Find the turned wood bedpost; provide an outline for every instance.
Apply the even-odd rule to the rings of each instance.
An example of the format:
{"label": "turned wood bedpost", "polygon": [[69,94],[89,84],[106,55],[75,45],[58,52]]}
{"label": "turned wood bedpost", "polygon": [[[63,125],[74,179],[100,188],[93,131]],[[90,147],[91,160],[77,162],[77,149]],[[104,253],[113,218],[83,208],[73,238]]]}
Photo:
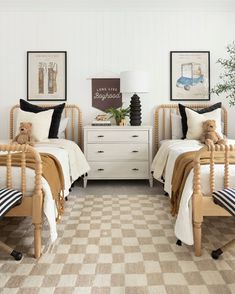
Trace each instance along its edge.
{"label": "turned wood bedpost", "polygon": [[231,148],[227,145],[225,145],[224,163],[224,188],[229,188],[229,150]]}
{"label": "turned wood bedpost", "polygon": [[33,198],[32,209],[32,221],[34,225],[34,244],[35,258],[39,258],[41,254],[41,234],[42,216],[43,196],[41,184],[42,168],[41,158],[39,153],[32,147],[28,145],[28,151],[32,153],[35,160],[35,182]]}
{"label": "turned wood bedpost", "polygon": [[21,158],[21,189],[23,196],[25,196],[26,190],[26,156],[25,151],[22,151]]}
{"label": "turned wood bedpost", "polygon": [[82,122],[82,113],[79,107],[76,106],[78,113],[78,142],[79,146],[83,149],[83,134],[82,127],[83,129]]}
{"label": "turned wood bedpost", "polygon": [[195,255],[197,256],[201,256],[201,235],[202,237],[201,226],[203,221],[202,204],[203,204],[202,199],[201,187],[200,168],[200,160],[201,154],[207,150],[207,147],[204,147],[197,151],[194,161],[194,168],[193,189],[192,203],[193,223],[194,241],[194,245]]}
{"label": "turned wood bedpost", "polygon": [[12,152],[8,151],[7,156],[7,160],[6,164],[7,170],[7,178],[6,176],[7,182],[7,188],[10,189],[12,188],[12,173],[11,162],[12,164],[11,159],[11,153]]}
{"label": "turned wood bedpost", "polygon": [[211,153],[210,158],[210,191],[212,194],[215,190],[215,169],[214,160],[215,150],[215,146],[211,145],[213,146],[210,146]]}
{"label": "turned wood bedpost", "polygon": [[161,106],[160,106],[156,108],[155,112],[154,121],[155,119],[154,125],[155,123],[155,131],[154,129],[155,133],[154,131],[155,138],[156,150],[155,150],[156,152],[159,148],[159,144],[160,136],[159,131],[160,133],[159,126],[159,112],[161,108]]}
{"label": "turned wood bedpost", "polygon": [[[65,107],[64,112],[65,118],[69,117],[68,116],[68,109],[66,108]],[[68,128],[66,128],[65,131],[65,139],[68,139]]]}
{"label": "turned wood bedpost", "polygon": [[72,123],[71,121],[72,125],[72,136],[74,142],[75,140],[75,120],[74,113],[74,109],[73,108],[71,109],[72,113]]}

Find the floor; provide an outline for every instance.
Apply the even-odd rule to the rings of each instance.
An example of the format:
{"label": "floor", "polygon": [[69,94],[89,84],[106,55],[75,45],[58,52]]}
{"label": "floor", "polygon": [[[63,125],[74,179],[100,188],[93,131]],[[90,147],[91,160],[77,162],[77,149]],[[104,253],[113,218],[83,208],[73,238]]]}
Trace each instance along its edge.
{"label": "floor", "polygon": [[146,181],[101,181],[90,181],[86,189],[80,188],[81,182],[75,186],[66,204],[65,213],[58,227],[59,238],[53,248],[48,249],[47,245],[49,233],[47,224],[43,224],[43,235],[44,253],[40,259],[36,261],[32,256],[33,236],[33,230],[29,219],[23,218],[4,219],[0,225],[0,239],[10,244],[15,244],[17,249],[22,250],[24,254],[23,260],[16,262],[4,253],[0,252],[0,293],[33,293],[123,294],[174,294],[201,293],[220,294],[235,293],[235,250],[230,250],[224,253],[219,260],[215,261],[210,256],[211,250],[235,236],[234,218],[207,218],[204,225],[203,252],[202,257],[195,257],[191,246],[177,246],[173,228],[174,220],[170,214],[169,199],[164,194],[161,186],[156,184],[151,189]]}

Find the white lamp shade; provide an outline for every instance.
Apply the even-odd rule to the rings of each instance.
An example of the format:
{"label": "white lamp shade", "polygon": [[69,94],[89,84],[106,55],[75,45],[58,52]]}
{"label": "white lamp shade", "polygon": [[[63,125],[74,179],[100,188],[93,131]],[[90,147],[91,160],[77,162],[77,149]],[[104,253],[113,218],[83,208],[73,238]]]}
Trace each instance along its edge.
{"label": "white lamp shade", "polygon": [[149,90],[149,77],[147,72],[143,71],[122,71],[120,75],[120,92],[123,93],[147,93]]}

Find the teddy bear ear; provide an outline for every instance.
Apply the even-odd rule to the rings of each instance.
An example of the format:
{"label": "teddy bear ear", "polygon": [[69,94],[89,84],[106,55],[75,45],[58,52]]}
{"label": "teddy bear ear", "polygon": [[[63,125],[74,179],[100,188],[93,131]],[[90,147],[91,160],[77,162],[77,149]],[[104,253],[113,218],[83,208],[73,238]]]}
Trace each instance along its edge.
{"label": "teddy bear ear", "polygon": [[32,123],[30,122],[27,124],[31,127],[32,127]]}

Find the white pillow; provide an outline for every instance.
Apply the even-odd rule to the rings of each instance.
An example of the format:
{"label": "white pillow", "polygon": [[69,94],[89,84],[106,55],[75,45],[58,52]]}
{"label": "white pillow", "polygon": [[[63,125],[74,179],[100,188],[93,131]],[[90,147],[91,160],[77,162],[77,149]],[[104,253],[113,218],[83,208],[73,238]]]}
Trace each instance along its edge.
{"label": "white pillow", "polygon": [[183,135],[182,128],[182,121],[181,116],[173,113],[171,113],[171,125],[172,135],[172,139],[182,139]]}
{"label": "white pillow", "polygon": [[35,140],[40,142],[46,139],[48,139],[49,131],[51,123],[51,119],[54,111],[54,109],[40,112],[38,113],[27,112],[20,109],[19,109],[17,114],[16,129],[16,134],[20,133],[19,132],[19,127],[21,122],[31,122],[32,124],[32,135],[35,139]]}
{"label": "white pillow", "polygon": [[198,140],[199,139],[201,135],[203,130],[202,127],[203,122],[207,120],[215,120],[216,122],[216,132],[221,136],[222,136],[221,123],[221,108],[216,109],[213,111],[201,114],[198,113],[188,108],[186,108],[187,122],[188,126],[188,130],[186,136],[187,139],[194,139]]}
{"label": "white pillow", "polygon": [[67,116],[66,118],[62,118],[60,122],[58,133],[58,138],[62,139],[65,138],[65,130],[68,124],[69,119]]}

